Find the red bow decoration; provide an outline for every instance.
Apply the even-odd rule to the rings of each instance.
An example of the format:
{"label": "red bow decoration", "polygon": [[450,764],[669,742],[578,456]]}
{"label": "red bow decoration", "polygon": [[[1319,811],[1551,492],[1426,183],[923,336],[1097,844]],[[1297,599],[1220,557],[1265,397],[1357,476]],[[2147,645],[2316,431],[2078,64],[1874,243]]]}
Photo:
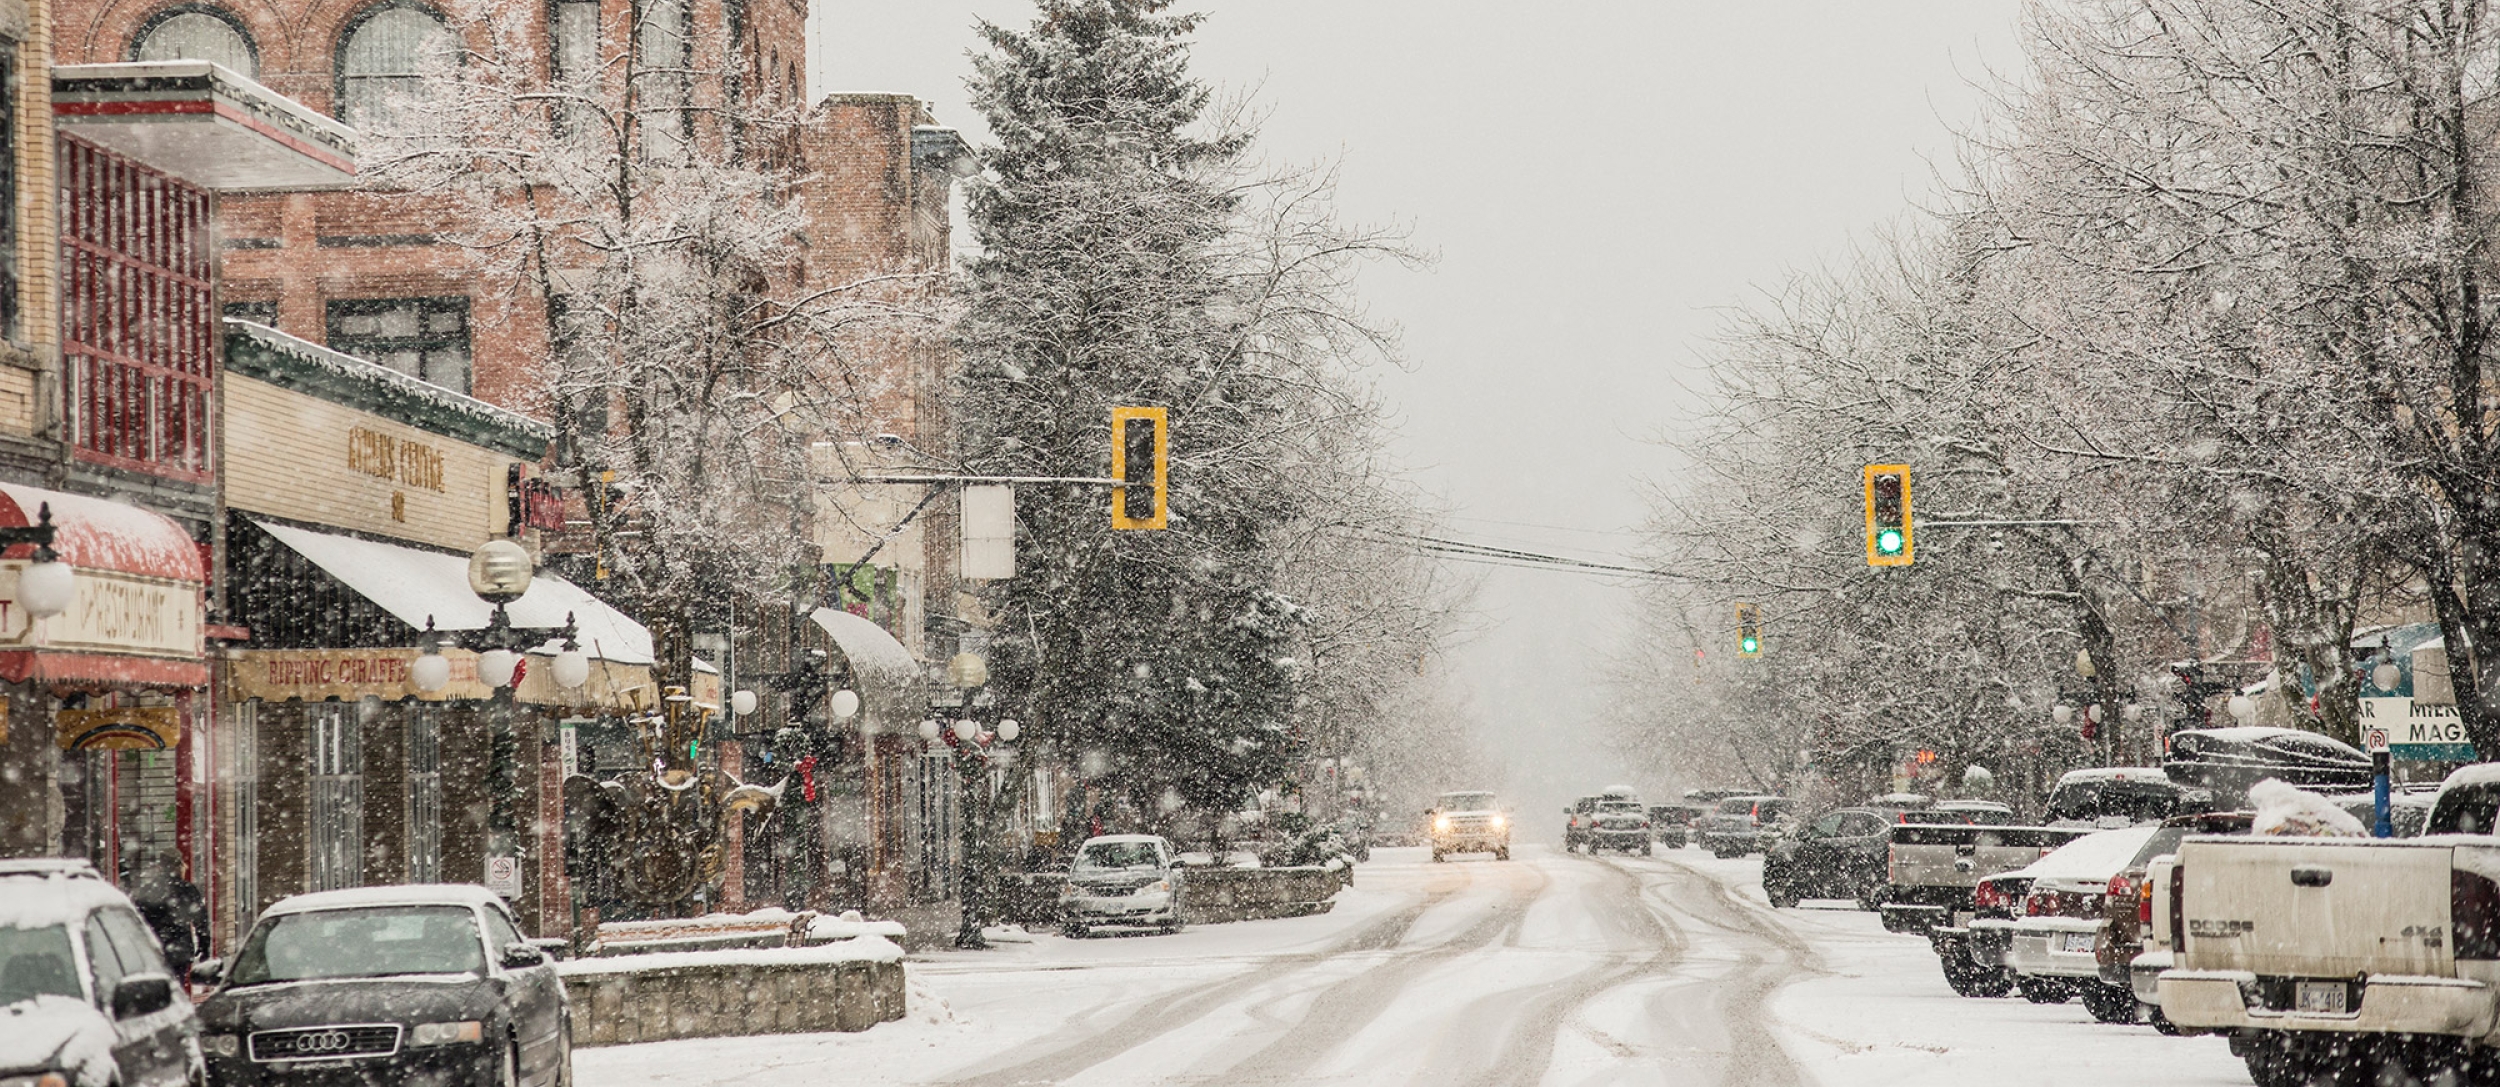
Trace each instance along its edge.
{"label": "red bow decoration", "polygon": [[801,759],[794,765],[801,778],[803,799],[811,803],[817,801],[817,790],[813,777],[813,771],[817,763],[816,756],[811,755]]}

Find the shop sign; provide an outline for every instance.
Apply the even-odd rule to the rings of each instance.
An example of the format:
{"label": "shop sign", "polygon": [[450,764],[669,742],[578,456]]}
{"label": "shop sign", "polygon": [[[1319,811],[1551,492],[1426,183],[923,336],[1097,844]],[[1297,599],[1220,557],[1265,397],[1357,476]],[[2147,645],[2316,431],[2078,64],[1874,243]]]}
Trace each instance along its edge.
{"label": "shop sign", "polygon": [[54,714],[59,747],[64,750],[168,750],[180,743],[181,725],[179,710],[174,707],[131,707],[111,709],[61,709]]}
{"label": "shop sign", "polygon": [[2458,762],[2471,761],[2477,757],[2455,704],[2421,703],[2410,697],[2366,697],[2358,700],[2360,723],[2364,729],[2386,729],[2391,757],[2396,760]]}
{"label": "shop sign", "polygon": [[0,649],[95,653],[197,660],[203,655],[204,604],[198,583],[85,567],[74,567],[74,601],[69,611],[35,625],[16,603],[17,581],[25,560],[0,561]]}
{"label": "shop sign", "polygon": [[371,695],[389,701],[412,697],[435,699],[484,699],[491,693],[477,677],[475,654],[456,649],[443,652],[451,666],[451,684],[434,695],[420,695],[409,682],[409,665],[422,651],[412,648],[371,648],[330,650],[247,650],[232,668],[229,689],[234,699],[288,700],[357,699]]}

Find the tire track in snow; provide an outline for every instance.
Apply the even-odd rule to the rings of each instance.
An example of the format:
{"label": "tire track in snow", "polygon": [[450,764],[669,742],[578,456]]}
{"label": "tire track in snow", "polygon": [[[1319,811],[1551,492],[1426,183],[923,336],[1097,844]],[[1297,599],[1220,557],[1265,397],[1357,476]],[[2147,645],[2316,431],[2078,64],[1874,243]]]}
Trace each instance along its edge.
{"label": "tire track in snow", "polygon": [[1528,910],[1551,883],[1550,877],[1530,864],[1500,866],[1462,865],[1453,870],[1468,872],[1471,885],[1478,877],[1472,874],[1479,869],[1513,875],[1524,872],[1533,877],[1533,885],[1523,890],[1513,887],[1489,915],[1445,942],[1396,955],[1354,976],[1329,986],[1310,1002],[1308,1010],[1280,1036],[1211,1079],[1214,1084],[1258,1085],[1302,1082],[1302,1074],[1368,1027],[1420,976],[1451,959],[1479,951],[1517,933]]}
{"label": "tire track in snow", "polygon": [[1247,993],[1340,954],[1394,949],[1423,915],[1452,897],[1472,880],[1438,878],[1417,903],[1369,924],[1320,951],[1278,957],[1244,975],[1176,990],[1122,1019],[1039,1056],[943,1081],[953,1087],[1017,1087],[1065,1082],[1088,1069],[1136,1049],[1185,1026]]}
{"label": "tire track in snow", "polygon": [[[1714,1020],[1725,1032],[1724,1066],[1713,1082],[1737,1087],[1796,1087],[1807,1082],[1769,1027],[1772,1019],[1768,1004],[1780,989],[1802,974],[1824,972],[1820,957],[1810,943],[1767,911],[1749,901],[1732,884],[1672,858],[1662,858],[1665,873],[1679,886],[1701,893],[1668,899],[1679,912],[1753,947],[1741,953],[1731,970],[1705,987],[1689,986],[1664,991],[1649,1000],[1653,1020]],[[1697,998],[1705,1007],[1691,1006]]]}

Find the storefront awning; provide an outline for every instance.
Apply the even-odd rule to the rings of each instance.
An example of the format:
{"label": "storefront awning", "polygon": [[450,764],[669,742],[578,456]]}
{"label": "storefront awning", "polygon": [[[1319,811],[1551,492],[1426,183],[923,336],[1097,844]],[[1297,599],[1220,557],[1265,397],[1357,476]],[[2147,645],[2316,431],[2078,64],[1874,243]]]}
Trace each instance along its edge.
{"label": "storefront awning", "polygon": [[344,188],[356,180],[356,135],[354,130],[241,75],[205,61],[153,61],[52,67],[52,105],[59,128],[135,161],[204,188],[223,191]]}
{"label": "storefront awning", "polygon": [[927,711],[921,691],[922,668],[914,655],[885,629],[863,617],[829,607],[816,609],[810,617],[831,639],[848,662],[859,686],[858,692],[874,723],[893,726],[915,721]]}
{"label": "storefront awning", "polygon": [[[430,617],[438,630],[475,630],[487,627],[493,608],[469,590],[467,557],[305,529],[254,518],[255,525],[341,583],[407,625],[422,630]],[[528,592],[508,607],[513,626],[530,629],[560,628],[570,613],[576,620],[581,648],[593,658],[621,664],[650,665],[655,660],[651,635],[644,626],[563,578],[542,572],[533,579]]]}
{"label": "storefront awning", "polygon": [[77,595],[69,612],[34,625],[13,605],[17,573],[35,554],[32,545],[19,545],[0,554],[0,678],[19,683],[30,679],[195,687],[209,680],[202,637],[204,564],[200,548],[180,525],[161,515],[116,501],[0,482],[0,526],[32,526],[48,504],[56,531],[54,551],[73,568]]}

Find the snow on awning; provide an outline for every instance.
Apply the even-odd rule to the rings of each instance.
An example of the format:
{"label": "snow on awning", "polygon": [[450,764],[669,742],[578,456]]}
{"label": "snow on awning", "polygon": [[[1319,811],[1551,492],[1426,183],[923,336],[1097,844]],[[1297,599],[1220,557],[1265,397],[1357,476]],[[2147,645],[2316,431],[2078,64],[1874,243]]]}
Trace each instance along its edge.
{"label": "snow on awning", "polygon": [[14,606],[16,570],[34,557],[33,545],[17,545],[0,554],[0,572],[6,593],[0,600],[0,677],[16,683],[34,679],[65,682],[131,683],[159,687],[200,687],[210,678],[204,658],[204,562],[199,546],[182,526],[161,515],[119,502],[18,484],[0,483],[0,526],[21,527],[35,524],[48,504],[55,529],[54,551],[72,567],[76,596],[69,612],[34,625]]}
{"label": "snow on awning", "polygon": [[51,104],[59,128],[137,162],[204,188],[221,191],[344,188],[356,179],[356,131],[246,77],[209,62],[184,60],[53,66]]}
{"label": "snow on awning", "polygon": [[[493,608],[469,589],[467,557],[294,527],[254,518],[254,524],[352,590],[412,628],[422,629],[430,617],[438,630],[477,630],[488,626]],[[651,633],[639,623],[561,577],[542,572],[533,577],[528,592],[507,607],[514,627],[538,630],[562,627],[569,612],[577,622],[581,648],[592,658],[623,664],[649,665],[655,661]],[[538,651],[550,652],[557,643],[553,638]]]}
{"label": "snow on awning", "polygon": [[912,653],[881,626],[861,616],[829,607],[815,609],[810,618],[828,635],[847,660],[860,687],[858,692],[875,722],[892,725],[916,720],[927,710],[920,691],[922,668]]}

